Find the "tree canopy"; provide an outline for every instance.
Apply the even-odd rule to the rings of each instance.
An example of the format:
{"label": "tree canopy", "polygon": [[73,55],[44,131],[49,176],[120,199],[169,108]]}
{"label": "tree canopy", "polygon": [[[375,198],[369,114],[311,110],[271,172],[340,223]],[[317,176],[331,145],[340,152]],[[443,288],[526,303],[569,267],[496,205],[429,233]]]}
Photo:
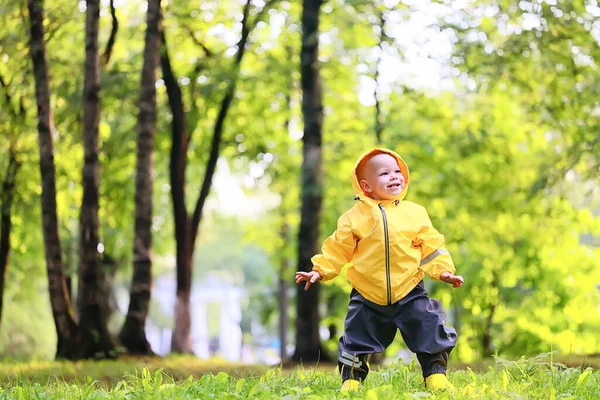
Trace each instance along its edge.
{"label": "tree canopy", "polygon": [[[412,172],[408,200],[424,205],[437,229],[446,237],[447,247],[467,284],[456,291],[438,282],[427,282],[429,292],[444,304],[461,337],[455,352],[464,361],[497,353],[512,356],[560,349],[575,353],[600,352],[600,267],[598,262],[600,155],[598,124],[600,12],[597,2],[482,0],[469,2],[433,1],[328,0],[320,8],[318,60],[322,82],[322,204],[319,224],[321,241],[335,230],[337,218],[354,203],[350,178],[355,159],[365,150],[380,144],[401,154]],[[185,205],[192,214],[205,177],[216,122],[229,86],[235,79],[235,89],[223,128],[216,172],[199,231],[193,263],[195,279],[212,269],[239,285],[250,284],[249,301],[274,335],[278,274],[291,284],[294,270],[310,268],[296,265],[301,202],[301,175],[304,128],[301,75],[302,4],[290,1],[251,2],[247,13],[251,24],[243,60],[236,66],[246,1],[226,0],[197,2],[162,2],[163,25],[174,77],[181,91],[190,142],[186,152]],[[12,148],[19,164],[13,191],[9,261],[6,269],[2,320],[0,324],[0,356],[49,356],[52,336],[38,337],[37,330],[53,332],[48,296],[42,232],[40,159],[36,123],[37,113],[27,5],[15,0],[5,0],[0,7],[0,180],[6,181]],[[98,154],[101,177],[99,188],[99,251],[117,261],[116,281],[123,284],[131,278],[135,214],[136,128],[146,25],[145,1],[113,1],[118,28],[110,55],[101,66]],[[75,280],[79,258],[79,215],[82,203],[84,59],[86,2],[44,1],[46,47],[55,132],[53,137],[58,219],[65,273]],[[169,166],[173,118],[164,77],[159,69],[156,82],[157,114],[155,138],[152,223],[154,274],[176,275],[170,260],[176,252]],[[343,276],[321,287],[322,326],[332,324],[341,332],[350,286]],[[109,2],[100,2],[99,50],[106,53],[114,23]],[[23,309],[37,317],[25,322]],[[279,269],[286,258],[290,268]]]}

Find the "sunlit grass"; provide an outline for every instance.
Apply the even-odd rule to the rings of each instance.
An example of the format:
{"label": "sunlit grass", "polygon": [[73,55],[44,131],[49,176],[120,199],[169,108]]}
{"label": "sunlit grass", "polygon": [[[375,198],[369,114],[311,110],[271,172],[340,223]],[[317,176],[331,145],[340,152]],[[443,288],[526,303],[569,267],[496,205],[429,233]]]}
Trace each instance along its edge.
{"label": "sunlit grass", "polygon": [[[432,394],[424,387],[419,367],[413,363],[407,366],[399,364],[373,372],[358,392],[347,394],[339,393],[340,379],[333,366],[287,370],[278,368],[234,366],[230,364],[206,363],[193,357],[149,358],[141,362],[130,360],[66,363],[5,364],[0,399],[255,399],[312,399],[363,398],[374,400],[433,398],[438,399],[556,399],[560,398],[589,399],[600,399],[600,372],[585,367],[574,368],[555,361],[550,354],[533,358],[510,361],[500,359],[485,372],[477,373],[470,369],[451,372],[449,378],[456,388]],[[145,366],[132,371],[132,364]]]}
{"label": "sunlit grass", "polygon": [[17,378],[23,382],[50,384],[56,382],[85,382],[89,380],[95,381],[97,385],[107,387],[113,385],[131,375],[135,375],[146,369],[152,374],[159,370],[176,381],[188,379],[190,376],[198,378],[208,373],[216,374],[220,372],[224,372],[237,376],[259,376],[268,370],[268,366],[262,365],[248,365],[232,363],[224,360],[215,359],[208,361],[202,360],[194,356],[173,356],[164,358],[158,357],[124,357],[117,360],[107,360],[93,361],[89,360],[73,362],[65,361],[34,361],[26,363],[20,362],[7,362],[0,364],[0,384],[11,384]]}

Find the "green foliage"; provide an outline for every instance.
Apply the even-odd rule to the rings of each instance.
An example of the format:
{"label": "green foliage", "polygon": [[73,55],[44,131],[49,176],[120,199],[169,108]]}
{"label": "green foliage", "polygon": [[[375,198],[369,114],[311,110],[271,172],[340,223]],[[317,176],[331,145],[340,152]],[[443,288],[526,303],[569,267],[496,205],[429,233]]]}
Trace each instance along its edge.
{"label": "green foliage", "polygon": [[597,2],[512,2],[477,1],[464,9],[460,16],[463,23],[460,27],[453,27],[459,39],[456,49],[455,65],[467,74],[476,90],[486,93],[490,88],[498,88],[509,93],[529,114],[529,119],[546,131],[548,141],[554,145],[555,151],[542,162],[538,170],[540,175],[533,190],[543,190],[548,183],[556,185],[569,170],[588,179],[597,179],[599,162],[597,126],[597,95],[600,78],[596,66],[596,61],[600,55],[596,42]]}
{"label": "green foliage", "polygon": [[[551,151],[551,144],[543,139],[543,130],[531,124],[509,96],[500,91],[493,91],[484,96],[464,95],[460,106],[449,107],[440,99],[422,98],[415,103],[405,103],[402,119],[403,130],[401,142],[413,178],[408,198],[426,206],[435,225],[445,235],[459,272],[465,276],[466,286],[455,291],[440,283],[432,286],[432,292],[447,305],[449,313],[461,330],[462,339],[457,347],[459,357],[467,359],[480,352],[484,335],[491,335],[492,348],[486,349],[512,355],[529,354],[550,350],[550,346],[576,352],[594,352],[598,344],[594,337],[585,333],[590,326],[599,326],[600,322],[594,310],[598,295],[594,287],[600,278],[596,265],[597,251],[580,246],[581,234],[593,230],[587,211],[574,208],[567,200],[555,195],[530,197],[530,191],[537,178],[536,171],[545,158],[537,156]],[[423,145],[431,151],[418,151]]]}
{"label": "green foliage", "polygon": [[10,293],[4,295],[4,306],[0,328],[0,358],[7,360],[23,360],[50,359],[54,355],[56,344],[56,335],[53,328],[52,315],[50,311],[49,296],[41,290],[36,291],[35,304],[29,299],[19,298]]}
{"label": "green foliage", "polygon": [[[594,2],[480,1],[471,2],[456,12],[459,24],[435,20],[435,27],[456,39],[447,79],[456,81],[453,91],[424,94],[420,88],[393,82],[379,94],[384,130],[382,144],[400,153],[410,166],[412,182],[407,199],[425,205],[436,227],[445,235],[460,274],[467,280],[459,290],[428,281],[432,295],[442,300],[461,338],[453,357],[469,361],[489,352],[505,356],[539,353],[554,348],[580,353],[600,352],[598,308],[600,275],[597,246],[599,232],[598,173],[598,51]],[[213,272],[248,289],[250,298],[244,323],[259,318],[275,332],[278,277],[293,285],[299,216],[302,116],[299,66],[301,42],[301,2],[277,1],[252,29],[234,100],[224,127],[221,157],[215,181],[240,190],[212,190],[195,253],[195,279]],[[17,175],[10,262],[7,270],[1,347],[4,354],[19,357],[44,354],[51,341],[35,333],[52,331],[49,308],[38,306],[39,286],[46,286],[42,230],[35,101],[28,47],[27,9],[24,1],[6,0],[0,6],[0,74],[9,85],[0,89],[0,136],[0,167],[0,179],[4,174],[9,145],[14,145],[22,165]],[[354,204],[350,178],[355,160],[365,150],[375,146],[375,104],[364,96],[364,82],[374,82],[378,62],[381,15],[387,19],[385,51],[401,64],[411,62],[402,37],[395,36],[392,24],[402,25],[411,15],[414,4],[404,1],[391,8],[383,1],[331,0],[322,5],[320,55],[324,101],[324,194],[321,218],[321,240],[333,233],[339,215]],[[133,240],[136,120],[145,25],[140,2],[118,2],[119,31],[111,60],[102,70],[100,140],[101,183],[100,206],[101,237],[107,254],[120,262],[119,280],[129,280]],[[165,3],[164,25],[174,70],[182,89],[191,139],[186,190],[189,210],[193,209],[205,171],[212,131],[224,92],[231,80],[243,1],[206,1]],[[84,40],[84,13],[70,1],[45,2],[52,103],[57,131],[55,153],[60,231],[67,272],[74,275],[78,264],[80,185],[83,153],[81,135]],[[170,116],[164,84],[159,78],[154,183],[153,249],[155,273],[171,272],[165,260],[174,253],[169,176]],[[343,276],[323,286],[323,325],[334,325],[341,332],[350,287]],[[220,213],[231,215],[223,196],[242,196],[248,204],[255,200],[263,206],[252,216],[219,217]],[[104,3],[99,42],[106,45],[111,21]],[[268,387],[246,382],[238,393],[270,393]],[[250,8],[253,22],[261,10],[260,1]],[[313,395],[279,390],[273,393],[297,397]],[[36,319],[22,319],[34,303]],[[225,392],[236,393],[228,377],[224,382]],[[8,340],[13,337],[27,338],[20,347]],[[207,378],[206,387],[219,387],[220,381]],[[485,334],[490,336],[489,349],[482,345]],[[9,90],[12,102],[5,102],[4,89]],[[171,316],[160,316],[166,325]],[[330,381],[327,391],[338,387]],[[335,350],[335,338],[327,344]]]}
{"label": "green foliage", "polygon": [[435,203],[444,232],[455,242],[455,257],[471,284],[467,295],[452,296],[456,315],[466,310],[473,324],[462,331],[474,342],[487,331],[495,339],[494,350],[507,354],[532,353],[549,350],[549,346],[576,352],[597,352],[598,341],[589,329],[597,330],[600,324],[597,313],[599,270],[597,266],[598,250],[581,245],[586,234],[598,235],[590,211],[598,205],[588,185],[597,186],[598,171],[596,98],[598,76],[594,63],[598,55],[592,30],[594,2],[585,7],[567,2],[501,2],[479,1],[461,10],[461,24],[451,26],[458,39],[453,59],[469,89],[464,88],[461,107],[448,110],[452,115],[442,127],[447,138],[434,144],[435,152],[444,157],[444,164],[436,163],[437,154],[426,162],[441,179],[427,179],[448,190]]}

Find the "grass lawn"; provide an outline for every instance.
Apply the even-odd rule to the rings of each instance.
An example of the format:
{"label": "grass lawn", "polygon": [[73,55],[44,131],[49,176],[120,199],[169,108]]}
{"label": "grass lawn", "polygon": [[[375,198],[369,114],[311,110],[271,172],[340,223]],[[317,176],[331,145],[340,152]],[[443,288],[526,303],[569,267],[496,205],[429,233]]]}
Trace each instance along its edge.
{"label": "grass lawn", "polygon": [[458,364],[452,369],[449,378],[456,388],[432,394],[423,387],[420,369],[417,365],[395,364],[387,368],[375,369],[357,393],[339,393],[340,379],[333,364],[290,368],[270,368],[266,366],[250,366],[204,361],[194,357],[184,356],[161,358],[124,358],[114,361],[2,363],[0,367],[0,399],[305,399],[365,398],[370,399],[418,399],[422,398],[449,399],[600,399],[600,373],[598,369],[600,359],[586,357],[556,358],[550,355],[512,361],[500,360],[475,364],[471,367]]}

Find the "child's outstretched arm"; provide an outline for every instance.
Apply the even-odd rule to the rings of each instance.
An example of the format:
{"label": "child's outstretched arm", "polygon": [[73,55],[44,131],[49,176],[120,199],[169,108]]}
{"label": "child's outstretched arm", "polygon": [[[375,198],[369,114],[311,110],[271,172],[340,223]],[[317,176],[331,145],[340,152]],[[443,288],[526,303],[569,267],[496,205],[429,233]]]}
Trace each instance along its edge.
{"label": "child's outstretched arm", "polygon": [[334,278],[340,273],[343,266],[351,261],[357,244],[357,239],[352,231],[350,218],[346,212],[338,219],[337,230],[329,237],[324,242],[322,248],[322,254],[318,254],[312,257],[313,269],[309,274],[316,272],[319,276],[318,280],[326,281]]}
{"label": "child's outstretched arm", "polygon": [[444,246],[445,242],[444,236],[439,233],[433,226],[426,210],[422,208],[422,227],[418,233],[413,245],[420,248],[422,254],[420,268],[433,279],[440,280],[451,284],[455,287],[459,287],[464,283],[464,279],[460,276],[453,275],[456,270],[452,260],[451,256]]}

